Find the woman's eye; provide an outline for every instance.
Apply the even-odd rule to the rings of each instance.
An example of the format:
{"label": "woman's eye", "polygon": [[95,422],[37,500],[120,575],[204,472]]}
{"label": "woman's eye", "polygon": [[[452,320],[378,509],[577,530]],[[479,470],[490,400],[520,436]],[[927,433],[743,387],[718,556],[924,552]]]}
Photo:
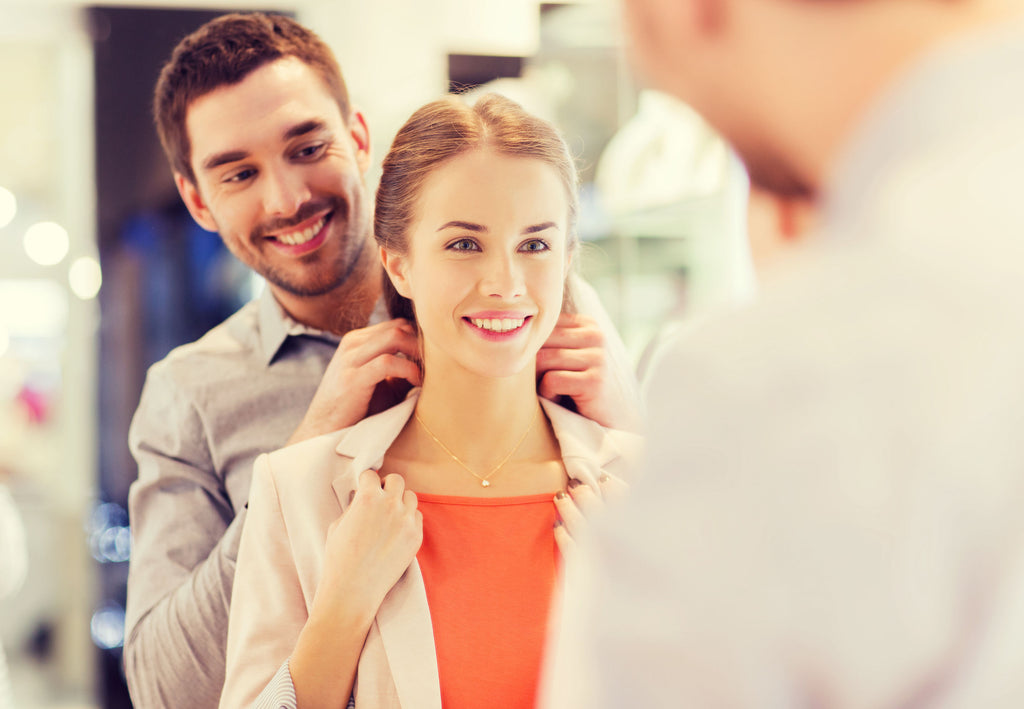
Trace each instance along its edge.
{"label": "woman's eye", "polygon": [[464,239],[460,239],[449,244],[448,249],[455,251],[475,251],[479,250],[476,242],[471,239],[465,238]]}
{"label": "woman's eye", "polygon": [[531,252],[535,252],[546,251],[550,249],[549,245],[544,241],[540,239],[531,239],[520,246],[520,251]]}

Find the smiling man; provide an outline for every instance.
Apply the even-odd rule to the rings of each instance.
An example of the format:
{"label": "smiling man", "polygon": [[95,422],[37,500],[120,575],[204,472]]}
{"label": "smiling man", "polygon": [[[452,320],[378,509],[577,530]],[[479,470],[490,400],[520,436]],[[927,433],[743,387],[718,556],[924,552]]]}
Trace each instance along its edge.
{"label": "smiling man", "polygon": [[1024,8],[1019,0],[624,0],[637,67],[650,81],[693,105],[735,145],[756,184],[789,197],[814,196],[820,203],[816,233],[787,250],[758,302],[664,348],[650,370],[648,469],[620,511],[598,534],[597,597],[588,616],[571,607],[566,622],[577,641],[562,667],[589,658],[589,682],[562,670],[553,675],[567,692],[554,707],[874,707],[999,709],[1024,706],[1024,487],[1021,427],[1024,422],[1024,342],[1020,327],[1024,304],[1024,91]]}
{"label": "smiling man", "polygon": [[[255,13],[218,17],[178,44],[156,85],[154,108],[157,127],[183,201],[200,226],[219,233],[229,251],[268,282],[263,294],[199,340],[179,348],[151,368],[130,433],[130,445],[140,471],[128,497],[134,544],[129,575],[125,663],[129,687],[136,707],[216,707],[224,675],[227,622],[235,564],[254,461],[260,453],[349,426],[394,398],[394,383],[420,385],[419,348],[414,328],[404,319],[387,319],[380,299],[382,270],[372,241],[370,208],[364,177],[370,164],[370,136],[364,117],[351,107],[343,79],[332,53],[312,32],[288,18]],[[613,328],[596,324],[604,316],[591,291],[581,286],[581,315],[564,315],[536,360],[541,395],[570,397],[581,413],[608,426],[635,426],[636,408],[629,368]]]}

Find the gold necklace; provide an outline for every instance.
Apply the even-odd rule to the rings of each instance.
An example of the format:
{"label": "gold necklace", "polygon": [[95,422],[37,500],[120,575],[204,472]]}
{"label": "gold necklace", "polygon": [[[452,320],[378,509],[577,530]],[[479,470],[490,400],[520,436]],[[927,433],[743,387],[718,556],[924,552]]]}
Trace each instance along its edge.
{"label": "gold necklace", "polygon": [[416,419],[430,437],[457,463],[481,482],[482,488],[491,486],[489,479],[499,471],[511,458],[518,450],[536,423],[539,416],[536,412],[530,425],[513,448],[490,472],[482,476],[473,470],[443,443],[426,425],[416,410],[414,414]]}

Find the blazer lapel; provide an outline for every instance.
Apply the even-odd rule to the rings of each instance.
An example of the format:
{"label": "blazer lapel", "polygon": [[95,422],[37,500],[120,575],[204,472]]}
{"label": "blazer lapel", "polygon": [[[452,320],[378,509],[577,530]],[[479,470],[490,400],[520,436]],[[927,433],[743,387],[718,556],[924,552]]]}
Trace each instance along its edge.
{"label": "blazer lapel", "polygon": [[[403,709],[441,709],[440,689],[432,625],[424,582],[418,562],[414,558],[410,566],[386,596],[379,609],[374,622],[381,639],[393,682]],[[418,396],[417,388],[400,404],[378,415],[365,419],[351,428],[335,447],[338,454],[351,459],[343,474],[334,479],[332,485],[342,514],[348,506],[351,493],[355,490],[359,474],[366,469],[380,470],[385,453],[411,416]]]}
{"label": "blazer lapel", "polygon": [[383,643],[401,705],[405,709],[441,709],[440,687],[432,625],[424,583],[418,562],[414,559],[409,568],[387,595],[378,611],[375,621]]}
{"label": "blazer lapel", "polygon": [[569,476],[590,486],[600,494],[599,477],[606,473],[630,481],[634,467],[639,463],[642,449],[642,438],[636,434],[604,428],[600,425],[542,397],[540,400],[560,446],[563,462]]}

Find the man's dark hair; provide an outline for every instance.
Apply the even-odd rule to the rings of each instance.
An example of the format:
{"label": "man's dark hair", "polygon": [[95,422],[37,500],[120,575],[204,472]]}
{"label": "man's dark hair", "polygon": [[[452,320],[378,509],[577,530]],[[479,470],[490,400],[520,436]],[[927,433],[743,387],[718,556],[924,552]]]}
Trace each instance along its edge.
{"label": "man's dark hair", "polygon": [[161,72],[155,88],[153,110],[158,134],[173,171],[182,174],[195,185],[196,180],[191,165],[191,147],[186,127],[186,111],[196,99],[222,86],[238,84],[255,70],[278,59],[294,57],[306,63],[320,75],[339,106],[343,119],[347,122],[350,115],[349,99],[346,86],[336,59],[327,45],[313,32],[288,17],[261,13],[226,14],[205,24],[179,42]]}

